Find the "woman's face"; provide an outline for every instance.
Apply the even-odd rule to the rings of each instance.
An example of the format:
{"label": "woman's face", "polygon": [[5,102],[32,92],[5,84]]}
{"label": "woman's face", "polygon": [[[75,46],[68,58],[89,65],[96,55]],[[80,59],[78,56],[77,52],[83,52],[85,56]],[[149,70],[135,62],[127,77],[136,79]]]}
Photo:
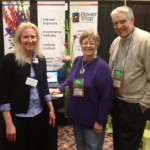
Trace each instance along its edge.
{"label": "woman's face", "polygon": [[88,38],[88,37],[84,39],[83,40],[81,44],[81,48],[83,52],[84,56],[88,57],[89,59],[90,57],[93,58],[94,57],[97,50],[97,46],[96,41],[92,38]]}
{"label": "woman's face", "polygon": [[25,29],[22,33],[20,38],[21,44],[23,48],[27,54],[32,54],[34,50],[37,43],[37,38],[36,31],[31,28],[26,28],[28,29]]}

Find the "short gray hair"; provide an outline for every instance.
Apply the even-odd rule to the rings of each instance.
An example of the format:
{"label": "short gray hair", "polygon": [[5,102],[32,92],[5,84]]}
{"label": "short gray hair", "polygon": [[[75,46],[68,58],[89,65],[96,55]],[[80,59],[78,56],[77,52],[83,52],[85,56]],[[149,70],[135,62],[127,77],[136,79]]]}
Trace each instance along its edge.
{"label": "short gray hair", "polygon": [[79,41],[80,45],[84,39],[87,38],[87,37],[95,40],[97,47],[100,45],[100,37],[97,31],[91,28],[84,30],[80,37]]}
{"label": "short gray hair", "polygon": [[111,13],[111,19],[113,15],[118,13],[122,13],[126,14],[127,19],[129,20],[133,18],[134,16],[133,10],[129,7],[127,6],[122,6],[115,8]]}

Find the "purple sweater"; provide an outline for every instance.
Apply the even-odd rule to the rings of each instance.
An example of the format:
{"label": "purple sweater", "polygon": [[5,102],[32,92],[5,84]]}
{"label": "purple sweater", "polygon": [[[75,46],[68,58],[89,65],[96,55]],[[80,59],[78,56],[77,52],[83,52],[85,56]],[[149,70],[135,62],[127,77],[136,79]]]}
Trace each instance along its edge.
{"label": "purple sweater", "polygon": [[[67,111],[68,117],[71,122],[72,123],[79,126],[91,129],[93,129],[94,125],[95,121],[96,122],[100,123],[104,127],[106,126],[108,113],[110,112],[112,106],[113,100],[113,94],[112,81],[111,72],[108,66],[105,61],[98,57],[93,60],[86,65],[85,69],[85,73],[80,75],[79,70],[81,69],[82,65],[82,57],[81,57],[76,61],[78,62],[74,63],[69,76],[65,81],[65,82],[58,87],[62,92],[64,91],[66,86],[69,86],[69,90],[68,105]],[[84,97],[82,98],[72,96],[73,94],[73,79],[76,78],[84,78]]]}

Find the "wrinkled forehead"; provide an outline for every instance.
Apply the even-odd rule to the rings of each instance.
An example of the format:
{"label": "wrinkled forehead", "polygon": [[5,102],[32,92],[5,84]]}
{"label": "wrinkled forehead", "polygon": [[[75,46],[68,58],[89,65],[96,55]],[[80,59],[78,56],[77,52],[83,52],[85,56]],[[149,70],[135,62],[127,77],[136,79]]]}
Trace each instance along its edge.
{"label": "wrinkled forehead", "polygon": [[112,15],[112,21],[115,22],[126,20],[127,20],[127,17],[125,13],[119,12]]}

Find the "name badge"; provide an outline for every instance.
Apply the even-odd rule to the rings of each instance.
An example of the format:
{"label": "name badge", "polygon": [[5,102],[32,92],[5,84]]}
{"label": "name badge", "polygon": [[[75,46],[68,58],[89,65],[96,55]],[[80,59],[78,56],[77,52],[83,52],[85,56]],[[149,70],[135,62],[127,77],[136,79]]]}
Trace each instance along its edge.
{"label": "name badge", "polygon": [[75,78],[73,82],[73,96],[80,97],[84,97],[84,79],[82,78]]}
{"label": "name badge", "polygon": [[119,88],[119,90],[122,86],[124,74],[124,71],[120,70],[117,70],[117,68],[114,72],[113,81],[113,85],[115,88]]}
{"label": "name badge", "polygon": [[117,88],[120,88],[121,86],[121,81],[119,80],[113,79],[113,86]]}
{"label": "name badge", "polygon": [[123,77],[123,71],[121,70],[117,70],[117,68],[114,72],[114,77],[117,79],[122,79]]}
{"label": "name badge", "polygon": [[25,84],[28,85],[33,86],[31,87],[36,87],[38,82],[38,80],[28,77],[27,78]]}
{"label": "name badge", "polygon": [[38,64],[38,58],[33,58],[33,63]]}

